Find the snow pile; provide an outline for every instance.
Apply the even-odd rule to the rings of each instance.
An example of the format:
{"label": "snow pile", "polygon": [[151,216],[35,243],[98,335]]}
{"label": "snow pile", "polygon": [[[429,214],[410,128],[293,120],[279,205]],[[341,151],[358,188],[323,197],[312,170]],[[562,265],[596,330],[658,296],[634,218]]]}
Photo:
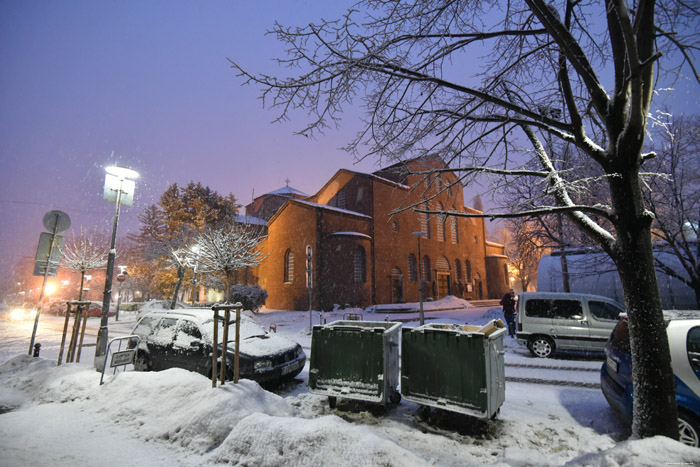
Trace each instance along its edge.
{"label": "snow pile", "polygon": [[426,465],[426,462],[387,439],[382,438],[372,429],[361,426],[351,425],[336,416],[331,415],[309,420],[274,417],[258,412],[239,423],[215,455],[214,460],[242,465],[269,466],[319,466],[324,465],[347,466],[403,466]]}
{"label": "snow pile", "polygon": [[[49,406],[61,407],[61,419],[71,412],[85,426],[98,426],[106,421],[130,433],[142,442],[173,444],[189,453],[201,455],[200,461],[249,465],[329,465],[349,466],[362,465],[422,465],[418,457],[368,428],[352,425],[335,416],[307,419],[299,418],[298,411],[279,396],[264,390],[255,382],[247,380],[213,389],[209,380],[198,374],[178,369],[152,373],[127,372],[105,378],[105,385],[99,386],[100,374],[87,365],[70,364],[57,367],[47,360],[21,355],[0,365],[0,406],[22,409],[6,414],[0,421],[0,439],[6,439],[14,433],[5,421],[29,416],[35,408],[44,419]],[[15,446],[6,459],[21,459],[27,453]],[[147,458],[142,464],[150,465]]]}

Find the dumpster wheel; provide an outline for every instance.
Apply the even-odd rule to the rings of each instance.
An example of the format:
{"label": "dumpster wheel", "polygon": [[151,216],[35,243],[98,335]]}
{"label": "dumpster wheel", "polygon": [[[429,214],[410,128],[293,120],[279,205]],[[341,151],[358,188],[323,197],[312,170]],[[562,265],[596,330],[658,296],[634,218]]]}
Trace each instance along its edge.
{"label": "dumpster wheel", "polygon": [[337,398],[334,396],[328,396],[328,403],[330,408],[333,409],[336,407],[337,402]]}
{"label": "dumpster wheel", "polygon": [[402,397],[401,394],[397,391],[392,392],[392,393],[389,398],[391,403],[395,404],[399,404],[401,400]]}

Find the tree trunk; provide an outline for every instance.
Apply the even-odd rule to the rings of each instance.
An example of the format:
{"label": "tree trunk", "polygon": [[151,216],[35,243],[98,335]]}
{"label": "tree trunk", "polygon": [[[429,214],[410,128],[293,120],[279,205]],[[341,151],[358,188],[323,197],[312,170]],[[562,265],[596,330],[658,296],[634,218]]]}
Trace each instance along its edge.
{"label": "tree trunk", "polygon": [[170,309],[175,309],[175,306],[180,289],[185,275],[185,267],[178,265],[177,270],[177,278],[171,303],[170,304]]}
{"label": "tree trunk", "polygon": [[630,174],[628,169],[622,176],[610,182],[612,199],[618,218],[615,226],[617,238],[610,254],[617,265],[624,293],[628,315],[632,357],[634,393],[633,423],[632,427],[633,435],[643,438],[660,435],[675,439],[679,438],[674,380],[667,334],[663,319],[661,300],[656,277],[651,238],[651,227],[652,217],[643,208],[637,173]]}

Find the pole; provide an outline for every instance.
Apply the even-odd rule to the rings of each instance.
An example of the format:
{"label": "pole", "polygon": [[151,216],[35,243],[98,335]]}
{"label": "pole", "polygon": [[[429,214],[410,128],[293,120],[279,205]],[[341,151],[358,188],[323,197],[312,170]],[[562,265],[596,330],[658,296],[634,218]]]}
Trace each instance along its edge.
{"label": "pole", "polygon": [[422,263],[423,261],[421,255],[421,236],[418,236],[418,247],[419,279],[419,318],[420,326],[424,326],[423,294],[422,290],[423,282]]}
{"label": "pole", "polygon": [[123,178],[118,189],[111,241],[108,257],[105,285],[103,296],[103,301],[100,325],[96,343],[94,365],[99,372],[104,368],[106,358],[108,335],[108,312],[111,299],[113,271],[116,253],[115,247],[116,239],[116,235],[119,217],[121,201]]}
{"label": "pole", "polygon": [[51,263],[51,258],[53,251],[57,228],[58,228],[59,214],[57,213],[52,231],[52,235],[48,253],[47,262],[42,284],[39,301],[39,305],[36,312],[34,324],[29,346],[28,355],[32,355],[36,333],[37,331],[40,314],[48,276]]}
{"label": "pole", "polygon": [[216,388],[217,374],[218,347],[218,323],[219,319],[218,308],[214,308],[213,331],[213,337],[212,360],[212,388]]}
{"label": "pole", "polygon": [[196,299],[197,279],[197,266],[196,264],[194,268],[193,279],[193,284],[192,293],[191,304],[194,308]]}
{"label": "pole", "polygon": [[236,307],[236,325],[235,329],[234,360],[234,384],[238,384],[239,374],[239,354],[240,332],[240,326],[241,306]]}
{"label": "pole", "polygon": [[122,297],[121,291],[122,283],[120,280],[118,288],[118,299],[117,304],[115,317],[115,321],[118,321],[119,317],[120,306]]}

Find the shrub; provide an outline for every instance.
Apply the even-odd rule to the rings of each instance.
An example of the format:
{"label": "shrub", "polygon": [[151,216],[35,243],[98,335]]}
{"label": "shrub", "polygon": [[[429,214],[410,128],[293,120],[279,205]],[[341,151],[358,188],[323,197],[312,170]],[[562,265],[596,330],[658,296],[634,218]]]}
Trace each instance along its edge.
{"label": "shrub", "polygon": [[264,305],[268,295],[266,291],[262,289],[257,285],[248,286],[240,284],[236,284],[231,287],[230,293],[231,297],[230,303],[241,302],[245,310],[250,310],[254,312],[260,309]]}

